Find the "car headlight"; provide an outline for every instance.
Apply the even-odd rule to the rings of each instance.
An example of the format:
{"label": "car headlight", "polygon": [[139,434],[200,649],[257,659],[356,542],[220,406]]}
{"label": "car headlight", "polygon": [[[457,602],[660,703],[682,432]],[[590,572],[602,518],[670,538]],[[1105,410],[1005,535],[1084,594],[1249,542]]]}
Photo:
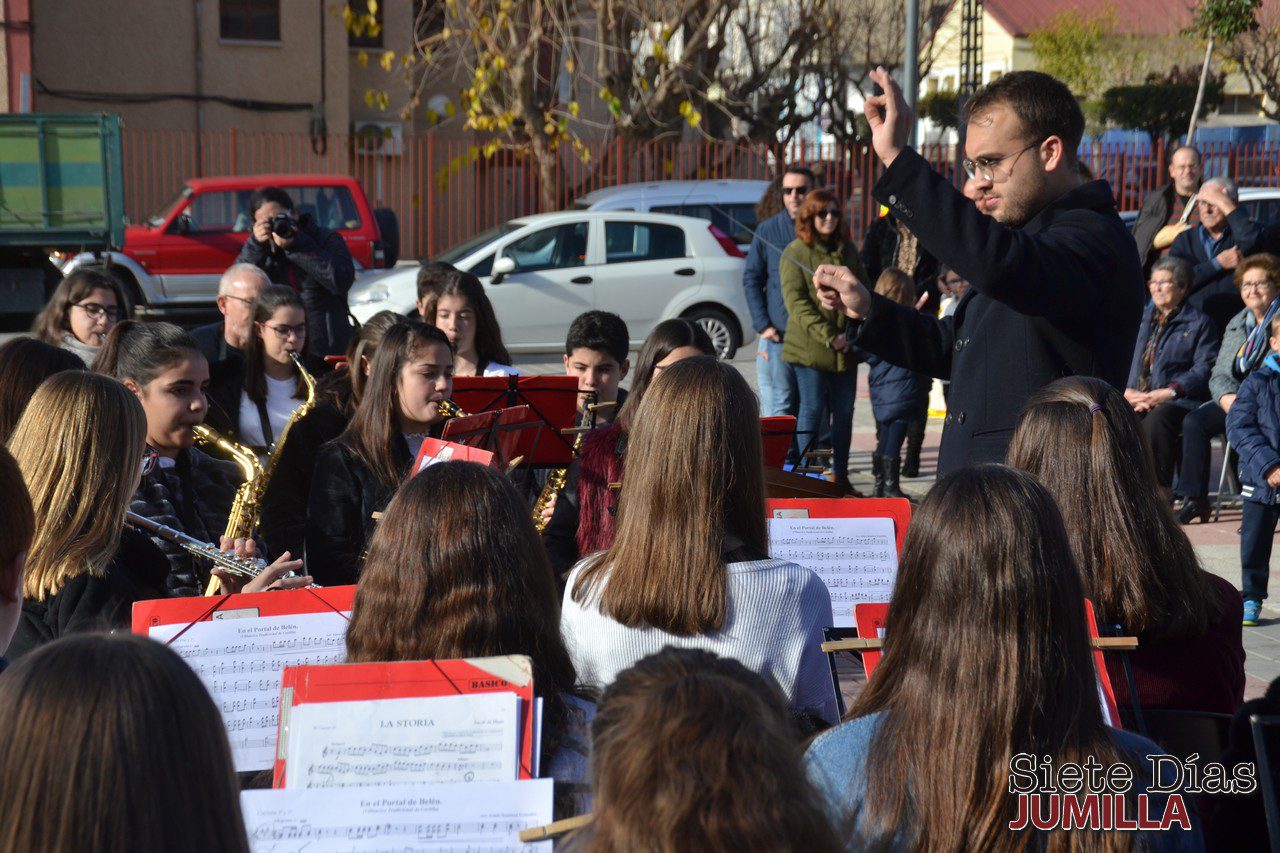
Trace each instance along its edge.
{"label": "car headlight", "polygon": [[390,292],[389,288],[383,287],[376,287],[365,291],[352,297],[350,301],[355,305],[366,305],[384,302],[390,298]]}

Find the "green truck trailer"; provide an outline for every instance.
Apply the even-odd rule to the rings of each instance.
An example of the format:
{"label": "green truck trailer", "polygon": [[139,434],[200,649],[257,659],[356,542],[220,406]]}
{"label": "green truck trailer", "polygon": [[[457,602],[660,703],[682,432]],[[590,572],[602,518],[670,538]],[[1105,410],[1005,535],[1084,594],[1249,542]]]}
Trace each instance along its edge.
{"label": "green truck trailer", "polygon": [[62,275],[48,257],[52,251],[99,251],[123,246],[125,229],[120,116],[105,114],[0,114],[0,314],[30,314],[39,310]]}

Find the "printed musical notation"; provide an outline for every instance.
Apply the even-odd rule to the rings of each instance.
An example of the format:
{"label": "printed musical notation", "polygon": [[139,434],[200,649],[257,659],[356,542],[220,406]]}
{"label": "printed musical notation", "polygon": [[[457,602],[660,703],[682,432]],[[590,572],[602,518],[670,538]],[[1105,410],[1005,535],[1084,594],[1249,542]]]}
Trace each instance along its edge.
{"label": "printed musical notation", "polygon": [[515,780],[519,774],[519,698],[511,692],[454,696],[311,703],[294,706],[290,714],[286,752],[286,788],[299,788]]}
{"label": "printed musical notation", "polygon": [[835,627],[854,627],[853,606],[861,602],[889,602],[897,570],[897,556],[893,520],[886,518],[828,518],[824,519],[770,518],[769,523],[771,556],[788,560],[811,569],[825,582],[831,598]]}
{"label": "printed musical notation", "polygon": [[548,853],[552,842],[529,845],[518,840],[520,830],[548,823],[552,817],[553,782],[549,779],[472,784],[257,790],[245,791],[240,800],[253,853],[321,853],[391,851],[467,852],[518,853],[529,850]]}
{"label": "printed musical notation", "polygon": [[345,632],[348,620],[336,612],[199,622],[189,627],[178,624],[151,627],[149,636],[164,643],[183,632],[171,646],[197,673],[220,708],[231,742],[236,771],[257,771],[270,768],[274,762],[281,674],[285,666],[340,663],[345,657]]}

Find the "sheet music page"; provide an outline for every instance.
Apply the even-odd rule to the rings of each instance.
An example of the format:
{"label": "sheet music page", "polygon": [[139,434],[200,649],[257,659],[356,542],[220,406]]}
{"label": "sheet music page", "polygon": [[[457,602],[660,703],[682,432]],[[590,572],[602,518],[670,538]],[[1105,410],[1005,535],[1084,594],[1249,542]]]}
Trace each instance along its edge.
{"label": "sheet music page", "polygon": [[550,853],[552,841],[524,844],[518,840],[519,831],[552,822],[553,779],[534,780],[446,785],[404,785],[369,787],[256,790],[243,791],[240,801],[253,853],[346,853],[350,851],[494,851]]}
{"label": "sheet music page", "polygon": [[865,602],[886,602],[890,600],[897,569],[897,555],[893,520],[888,518],[769,518],[770,556],[794,562],[811,569],[825,582],[831,597],[835,627],[855,627],[853,605]]}
{"label": "sheet music page", "polygon": [[345,657],[345,632],[349,621],[337,612],[215,620],[191,625],[175,624],[150,627],[149,637],[164,643],[183,632],[171,647],[196,671],[220,709],[229,736],[236,772],[269,770],[274,764],[282,671],[286,666],[340,663]]}
{"label": "sheet music page", "polygon": [[519,769],[520,698],[512,692],[300,704],[291,709],[286,743],[286,788],[294,788],[501,781],[517,780]]}

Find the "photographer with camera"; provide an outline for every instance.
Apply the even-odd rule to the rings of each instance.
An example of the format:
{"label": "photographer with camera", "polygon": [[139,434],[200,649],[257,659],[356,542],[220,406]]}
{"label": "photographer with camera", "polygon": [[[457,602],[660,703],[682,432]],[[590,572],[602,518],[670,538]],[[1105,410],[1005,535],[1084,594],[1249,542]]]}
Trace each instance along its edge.
{"label": "photographer with camera", "polygon": [[342,354],[353,333],[348,311],[347,294],[354,280],[354,263],[344,240],[338,233],[320,226],[309,212],[298,215],[288,194],[280,188],[269,186],[256,190],[249,199],[249,211],[254,219],[252,235],[240,252],[237,261],[252,264],[262,269],[274,283],[286,285],[298,291],[305,306],[307,334],[311,351],[317,355]]}

